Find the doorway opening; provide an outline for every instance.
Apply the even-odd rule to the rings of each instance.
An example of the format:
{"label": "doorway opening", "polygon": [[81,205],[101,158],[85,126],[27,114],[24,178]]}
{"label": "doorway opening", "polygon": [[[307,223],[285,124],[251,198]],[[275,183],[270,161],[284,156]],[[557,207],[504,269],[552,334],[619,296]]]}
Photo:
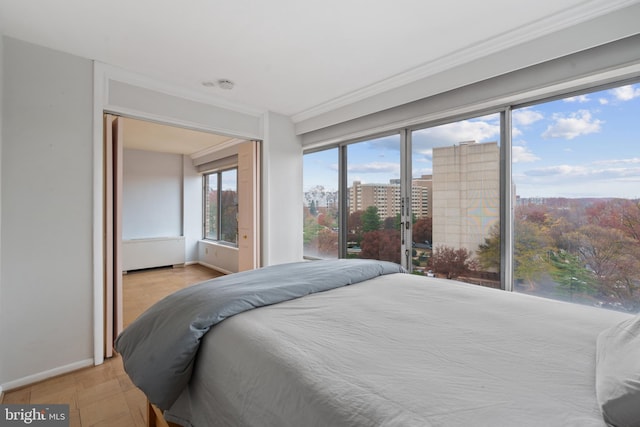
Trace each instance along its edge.
{"label": "doorway opening", "polygon": [[[104,357],[111,357],[113,353],[113,342],[124,326],[123,315],[124,295],[122,278],[127,272],[166,266],[177,267],[193,264],[200,264],[226,273],[259,267],[260,263],[259,195],[260,143],[166,124],[105,113],[104,117],[104,279]],[[203,241],[203,169],[217,161],[234,155],[242,175],[238,177],[238,217],[239,241],[233,253],[235,261],[230,267],[218,266],[214,251],[210,251]]]}

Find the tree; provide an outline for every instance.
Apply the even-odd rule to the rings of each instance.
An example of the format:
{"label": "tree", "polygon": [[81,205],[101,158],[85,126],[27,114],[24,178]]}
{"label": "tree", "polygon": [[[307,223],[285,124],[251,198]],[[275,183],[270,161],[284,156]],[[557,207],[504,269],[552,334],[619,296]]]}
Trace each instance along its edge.
{"label": "tree", "polygon": [[220,198],[221,207],[220,228],[221,226],[220,235],[221,239],[228,242],[237,242],[238,224],[237,215],[238,211],[237,192],[233,190],[223,190],[221,193],[221,200]]}
{"label": "tree", "polygon": [[494,224],[490,230],[489,236],[485,238],[485,243],[479,245],[477,252],[478,260],[481,267],[488,270],[500,271],[501,265],[501,253],[500,242],[501,240],[499,224]]}
{"label": "tree", "polygon": [[305,245],[311,245],[312,243],[317,237],[319,233],[322,228],[313,217],[308,217],[310,218],[305,219],[303,233],[303,241]]}
{"label": "tree", "polygon": [[525,282],[531,290],[536,287],[535,280],[543,273],[548,271],[548,254],[552,249],[549,237],[539,225],[526,221],[521,221],[516,223],[516,227],[514,247],[514,279]]}
{"label": "tree", "polygon": [[586,213],[589,223],[604,227],[617,229],[623,232],[629,237],[640,242],[640,202],[623,199],[613,199],[615,200],[602,201],[594,203],[586,209]]}
{"label": "tree", "polygon": [[338,234],[330,229],[324,228],[318,234],[318,252],[320,255],[329,257],[333,258],[337,258],[339,253],[338,248]]}
{"label": "tree", "polygon": [[375,206],[368,206],[362,215],[362,229],[363,233],[379,230],[381,227],[381,222],[380,218],[378,214],[378,208]]}
{"label": "tree", "polygon": [[590,269],[597,279],[599,291],[605,299],[613,299],[617,302],[622,303],[629,301],[637,305],[638,275],[638,267],[640,267],[640,250],[636,241],[619,229],[607,228],[592,224],[587,224],[569,235],[570,239],[582,264]]}
{"label": "tree", "polygon": [[554,268],[551,270],[554,281],[558,283],[557,292],[568,297],[571,300],[578,298],[582,299],[589,295],[593,295],[596,291],[597,283],[595,275],[585,267],[581,260],[576,256],[571,254],[563,250],[556,252],[551,250],[549,257],[551,264]]}
{"label": "tree", "polygon": [[454,249],[454,248],[446,246],[438,246],[433,251],[431,258],[431,266],[434,271],[440,274],[444,274],[450,279],[458,277],[472,270],[474,265],[471,252],[465,248]]}
{"label": "tree", "polygon": [[319,213],[317,217],[317,222],[322,226],[330,229],[335,227],[335,225],[334,218],[330,215],[326,213]]}
{"label": "tree", "polygon": [[432,242],[432,224],[433,222],[431,217],[422,217],[414,221],[412,229],[413,239],[414,242],[425,242],[427,241]]}
{"label": "tree", "polygon": [[400,229],[400,223],[398,219],[399,215],[395,217],[388,217],[384,219],[382,228],[386,230],[396,230]]}
{"label": "tree", "polygon": [[348,220],[348,241],[360,243],[362,239],[363,227],[363,223],[362,219],[364,212],[360,210],[354,212],[349,215]]}
{"label": "tree", "polygon": [[315,200],[311,200],[309,207],[310,214],[313,216],[315,216],[319,213],[318,212]]}
{"label": "tree", "polygon": [[399,263],[401,262],[400,255],[400,232],[397,230],[375,230],[364,233],[361,245],[360,259],[361,258],[384,260]]}

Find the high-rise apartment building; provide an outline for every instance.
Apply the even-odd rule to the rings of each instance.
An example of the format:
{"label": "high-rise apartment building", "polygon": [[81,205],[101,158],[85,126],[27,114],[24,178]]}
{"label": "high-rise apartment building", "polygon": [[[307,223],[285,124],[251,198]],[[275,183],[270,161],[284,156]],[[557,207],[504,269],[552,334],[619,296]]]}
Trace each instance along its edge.
{"label": "high-rise apartment building", "polygon": [[[370,206],[377,206],[380,218],[394,217],[401,212],[401,204],[400,179],[393,179],[387,184],[364,184],[359,181],[354,181],[352,186],[349,189],[349,213],[364,210]],[[419,178],[412,179],[412,211],[416,218],[427,216],[431,216],[431,175],[423,175]]]}
{"label": "high-rise apartment building", "polygon": [[398,180],[391,180],[389,184],[364,184],[359,181],[354,181],[352,186],[349,189],[349,214],[360,210],[364,211],[368,206],[374,206],[378,208],[378,214],[382,219],[397,215],[401,211],[400,188],[400,184]]}
{"label": "high-rise apartment building", "polygon": [[499,150],[497,142],[479,143],[471,141],[452,146],[433,148],[433,241],[434,247],[443,245],[455,248],[464,248],[475,252],[489,234],[491,227],[499,221],[499,197],[500,193],[499,172]]}

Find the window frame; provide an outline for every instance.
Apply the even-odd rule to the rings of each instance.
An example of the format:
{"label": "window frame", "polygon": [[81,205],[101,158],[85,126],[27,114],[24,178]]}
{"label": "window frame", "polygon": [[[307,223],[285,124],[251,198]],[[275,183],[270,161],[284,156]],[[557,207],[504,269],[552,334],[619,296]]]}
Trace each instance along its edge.
{"label": "window frame", "polygon": [[[501,267],[500,271],[501,289],[513,292],[514,235],[513,194],[505,189],[513,187],[512,168],[512,112],[517,109],[569,97],[587,94],[627,85],[640,83],[640,73],[632,77],[622,76],[592,81],[586,84],[578,78],[572,86],[570,83],[560,89],[552,86],[545,91],[539,91],[533,96],[529,93],[523,93],[520,98],[515,97],[497,105],[486,108],[470,109],[463,112],[453,112],[447,115],[435,114],[436,118],[409,125],[402,125],[380,132],[362,133],[356,138],[347,138],[324,145],[316,143],[308,149],[303,149],[303,155],[334,148],[339,148],[339,173],[341,177],[339,185],[339,203],[343,203],[344,209],[340,209],[344,221],[340,225],[340,238],[345,233],[343,229],[346,222],[346,190],[347,186],[346,177],[347,164],[346,147],[351,144],[397,133],[408,136],[413,131],[496,113],[500,114],[500,195]],[[411,161],[402,156],[406,169],[401,171],[401,186],[406,189],[410,187]],[[404,136],[400,148],[411,152],[411,138]],[[339,242],[339,258],[344,258],[346,250],[346,238]],[[407,205],[409,209],[408,218],[411,218],[411,195],[409,190],[404,196],[409,198]],[[411,238],[410,229],[407,239]],[[409,263],[408,270],[412,267]]]}
{"label": "window frame", "polygon": [[[234,166],[202,173],[202,240],[232,247],[238,247],[237,237],[238,233],[238,228],[236,223],[236,242],[232,242],[222,239],[222,218],[223,214],[222,197],[222,187],[223,173],[231,171],[235,171],[236,175],[236,212],[238,204],[237,202],[238,194],[238,165]],[[209,211],[207,206],[208,190],[208,177],[216,176],[217,191],[216,202],[217,210],[215,230],[216,232],[216,238],[212,238],[207,235],[207,219]],[[236,213],[236,220],[237,222],[237,211]]]}

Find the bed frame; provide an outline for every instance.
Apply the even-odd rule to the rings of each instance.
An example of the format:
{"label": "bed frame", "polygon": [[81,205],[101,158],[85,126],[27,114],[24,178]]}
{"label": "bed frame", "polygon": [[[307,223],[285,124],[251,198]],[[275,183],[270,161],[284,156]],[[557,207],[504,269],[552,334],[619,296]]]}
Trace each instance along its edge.
{"label": "bed frame", "polygon": [[182,427],[179,425],[165,420],[161,410],[156,406],[151,403],[152,402],[147,401],[147,427]]}

